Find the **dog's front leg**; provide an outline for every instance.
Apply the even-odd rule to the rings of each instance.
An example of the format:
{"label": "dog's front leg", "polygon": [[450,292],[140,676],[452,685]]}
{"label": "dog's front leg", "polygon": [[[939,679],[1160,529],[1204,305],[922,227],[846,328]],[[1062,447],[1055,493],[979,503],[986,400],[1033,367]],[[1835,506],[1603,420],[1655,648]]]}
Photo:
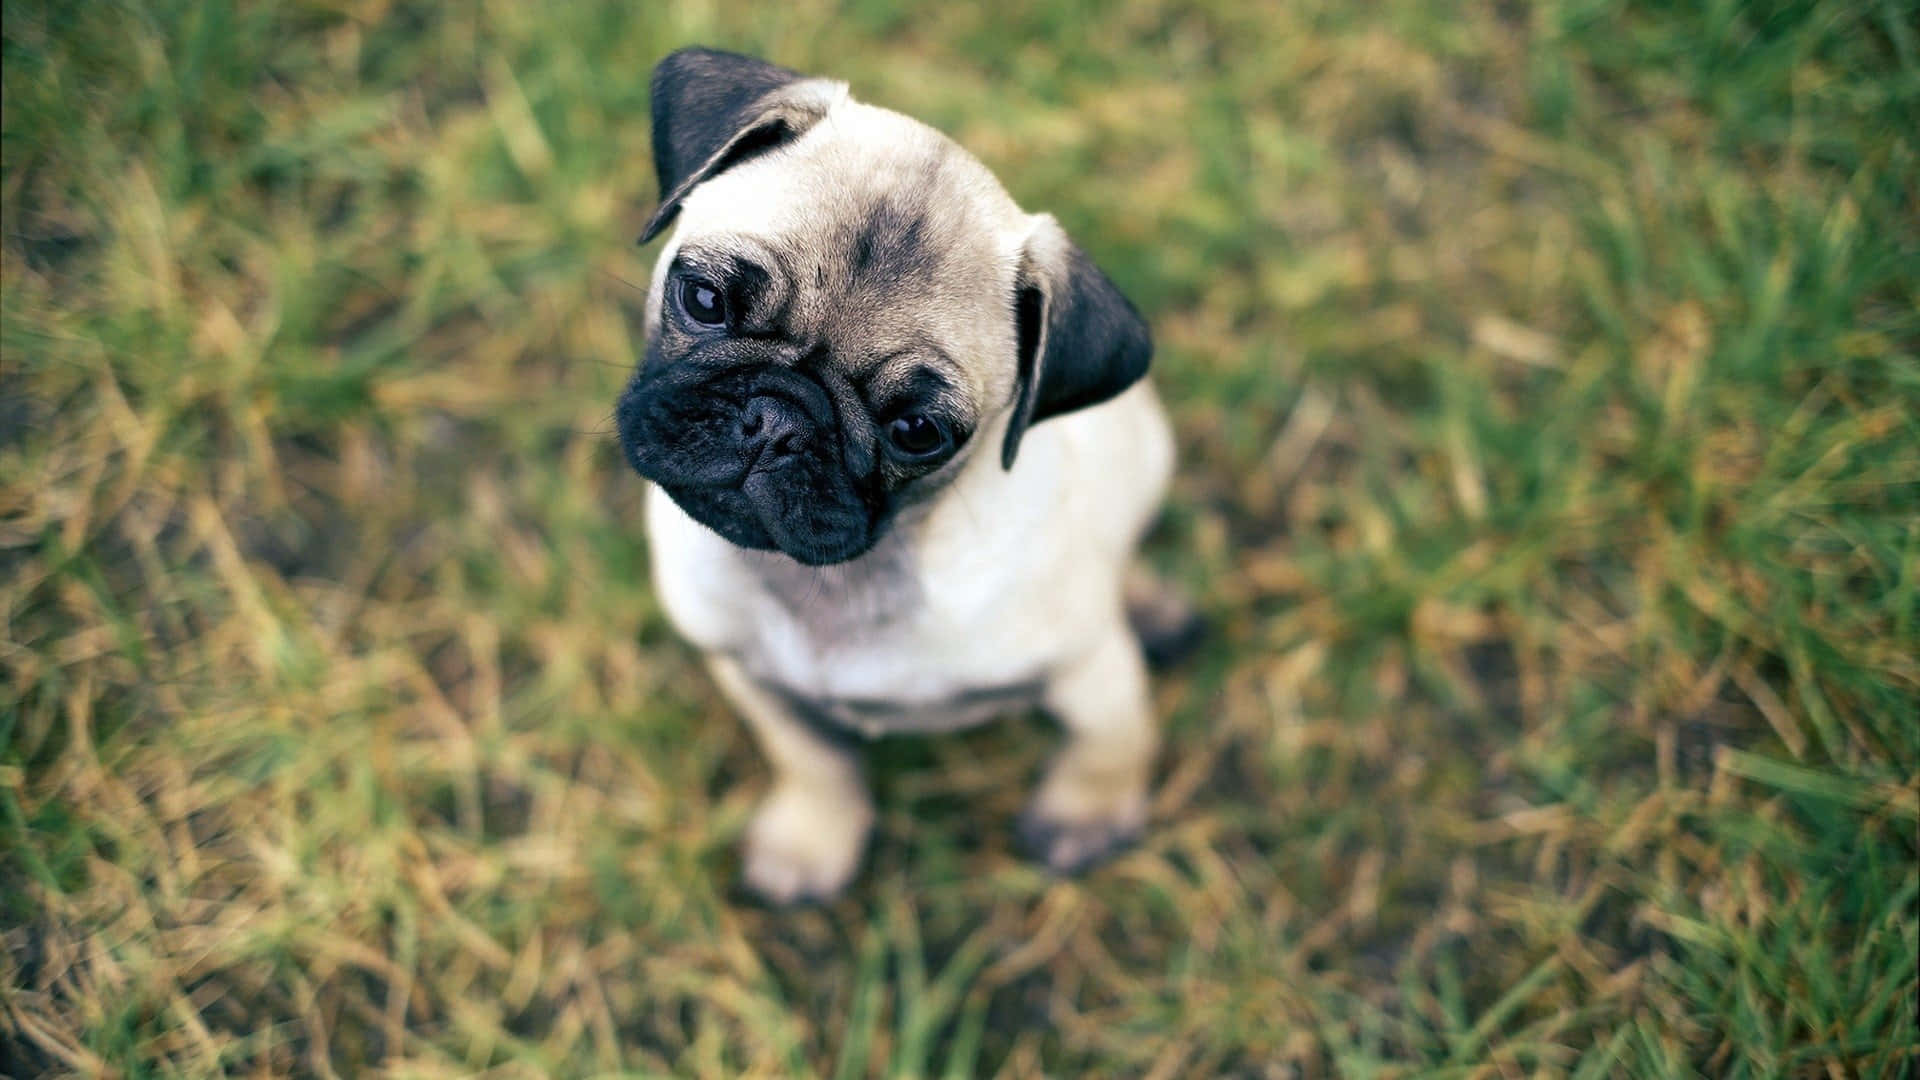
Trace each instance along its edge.
{"label": "dog's front leg", "polygon": [[746,834],[742,873],[748,886],[766,901],[782,905],[826,899],[842,890],[858,868],[875,814],[854,752],[827,740],[796,716],[791,705],[752,679],[731,658],[708,656],[708,664],[718,685],[746,719],[774,771],[773,787],[757,809]]}
{"label": "dog's front leg", "polygon": [[1045,704],[1067,732],[1068,740],[1051,765],[1020,823],[1020,837],[1031,854],[1056,872],[1069,873],[1083,868],[1136,838],[1145,821],[1149,783],[1157,739],[1150,708],[1146,672],[1139,645],[1122,620],[1115,619],[1114,628],[1090,654],[1056,674],[1046,687]]}

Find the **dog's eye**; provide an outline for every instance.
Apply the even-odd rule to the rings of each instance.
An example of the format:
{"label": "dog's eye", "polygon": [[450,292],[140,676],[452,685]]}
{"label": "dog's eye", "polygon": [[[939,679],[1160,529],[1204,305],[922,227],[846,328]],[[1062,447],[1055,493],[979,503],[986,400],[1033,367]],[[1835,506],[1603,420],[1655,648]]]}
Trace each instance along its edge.
{"label": "dog's eye", "polygon": [[936,453],[945,448],[948,442],[947,433],[939,421],[923,414],[908,414],[892,420],[888,427],[888,440],[901,455],[912,458],[923,458]]}
{"label": "dog's eye", "polygon": [[700,279],[687,279],[682,282],[680,295],[683,308],[695,322],[709,326],[723,325],[726,320],[725,299],[719,289],[711,283]]}

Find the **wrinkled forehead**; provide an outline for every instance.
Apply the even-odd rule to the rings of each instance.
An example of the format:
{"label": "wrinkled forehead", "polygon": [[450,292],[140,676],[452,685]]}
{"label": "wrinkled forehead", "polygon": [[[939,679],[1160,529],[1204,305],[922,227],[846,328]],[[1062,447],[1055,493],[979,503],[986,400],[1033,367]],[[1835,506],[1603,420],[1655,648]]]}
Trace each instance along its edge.
{"label": "wrinkled forehead", "polygon": [[682,207],[681,246],[690,258],[733,253],[781,279],[776,286],[787,295],[782,331],[834,347],[841,364],[862,375],[884,378],[886,361],[905,355],[937,365],[978,400],[995,390],[994,365],[965,361],[965,357],[1012,355],[1011,296],[1027,219],[986,169],[945,137],[904,116],[850,102],[837,108],[795,143],[731,169],[693,191]]}
{"label": "wrinkled forehead", "polygon": [[[760,235],[790,234],[795,241],[815,245],[856,235],[862,225],[875,224],[901,229],[917,222],[950,242],[961,232],[975,233],[978,240],[991,240],[1005,233],[1024,234],[1026,217],[983,164],[938,131],[901,114],[846,99],[796,140],[723,172],[689,194],[681,214]],[[892,219],[871,222],[877,214]]]}

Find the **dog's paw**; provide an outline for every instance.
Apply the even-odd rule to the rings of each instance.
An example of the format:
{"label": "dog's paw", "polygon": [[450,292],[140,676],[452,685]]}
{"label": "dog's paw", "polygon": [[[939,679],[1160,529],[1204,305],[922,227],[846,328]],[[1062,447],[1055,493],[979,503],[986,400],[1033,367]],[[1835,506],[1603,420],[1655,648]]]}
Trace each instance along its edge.
{"label": "dog's paw", "polygon": [[1075,874],[1123,850],[1139,838],[1145,823],[1146,802],[1143,794],[1096,808],[1077,807],[1078,813],[1064,814],[1061,807],[1049,807],[1047,798],[1037,798],[1020,817],[1016,836],[1024,853],[1058,874]]}
{"label": "dog's paw", "polygon": [[747,830],[742,871],[746,886],[762,900],[778,907],[827,900],[842,890],[858,870],[873,819],[872,809],[865,801],[788,784],[778,786],[763,800]]}

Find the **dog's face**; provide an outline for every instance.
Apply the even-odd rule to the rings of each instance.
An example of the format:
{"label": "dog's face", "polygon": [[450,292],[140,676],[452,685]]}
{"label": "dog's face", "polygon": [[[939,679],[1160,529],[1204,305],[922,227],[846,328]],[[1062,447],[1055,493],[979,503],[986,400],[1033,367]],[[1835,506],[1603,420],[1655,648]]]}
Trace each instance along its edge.
{"label": "dog's face", "polygon": [[854,102],[842,86],[729,54],[687,49],[664,60],[653,77],[654,148],[663,201],[642,241],[678,218],[677,234],[662,253],[649,294],[647,353],[616,409],[620,438],[632,467],[661,486],[689,515],[741,547],[778,550],[810,566],[846,561],[869,550],[902,508],[936,496],[996,432],[1000,467],[1012,468],[1022,434],[1033,422],[1110,398],[1143,374],[1151,350],[1145,326],[1129,304],[1046,217],[1023,214],[985,168],[944,136],[901,115]]}

